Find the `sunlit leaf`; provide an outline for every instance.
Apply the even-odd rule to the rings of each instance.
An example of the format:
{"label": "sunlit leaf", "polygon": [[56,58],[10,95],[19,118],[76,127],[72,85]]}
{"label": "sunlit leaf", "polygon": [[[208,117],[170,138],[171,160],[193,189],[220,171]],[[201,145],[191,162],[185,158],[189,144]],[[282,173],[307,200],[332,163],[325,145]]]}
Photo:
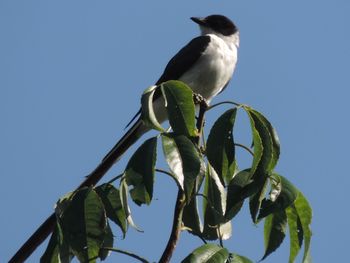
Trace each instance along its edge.
{"label": "sunlit leaf", "polygon": [[120,182],[120,198],[124,211],[128,225],[129,225],[139,232],[143,232],[134,222],[132,217],[131,214],[130,208],[128,204],[128,187],[125,181],[125,179],[122,179]]}
{"label": "sunlit leaf", "polygon": [[251,171],[253,178],[262,177],[267,177],[268,175],[276,165],[279,155],[280,150],[278,137],[275,131],[272,126],[268,121],[262,114],[251,108],[247,106],[244,107],[249,117],[251,125],[253,137],[254,152],[254,156]]}
{"label": "sunlit leaf", "polygon": [[141,98],[141,106],[142,110],[141,111],[141,118],[146,125],[150,128],[163,132],[164,130],[160,123],[158,121],[153,108],[153,97],[156,90],[157,86],[152,86],[147,89],[144,92]]}
{"label": "sunlit leaf", "polygon": [[264,232],[265,253],[262,259],[263,260],[264,259],[274,251],[278,248],[283,241],[285,237],[287,221],[287,217],[285,211],[281,211],[270,215],[265,219]]}
{"label": "sunlit leaf", "polygon": [[226,248],[224,248],[215,244],[206,244],[199,247],[196,249],[183,260],[182,263],[226,263],[229,257],[229,253]]}
{"label": "sunlit leaf", "polygon": [[234,173],[235,167],[235,147],[233,137],[233,131],[232,131],[234,124],[237,111],[237,108],[235,108],[227,111],[222,115],[218,118],[211,129],[210,133],[207,140],[206,151],[207,157],[210,163],[217,173],[223,185],[224,184],[230,181]]}
{"label": "sunlit leaf", "polygon": [[169,122],[174,132],[174,133],[183,135],[188,136],[196,136],[195,115],[195,108],[193,100],[193,93],[191,89],[184,83],[180,81],[171,80],[161,84],[161,88],[166,102],[166,107],[168,114]]}
{"label": "sunlit leaf", "polygon": [[116,188],[111,184],[103,184],[103,185],[96,187],[96,189],[95,190],[101,199],[105,208],[107,217],[110,219],[120,227],[122,231],[124,236],[127,230],[126,217],[124,209],[122,205],[122,202],[120,198],[120,193],[118,189]]}
{"label": "sunlit leaf", "polygon": [[304,248],[303,263],[306,263],[311,262],[310,246],[312,233],[310,228],[312,217],[312,210],[310,204],[301,192],[299,192],[297,197],[294,203],[294,205],[299,216],[303,232],[304,238]]}
{"label": "sunlit leaf", "polygon": [[200,237],[203,229],[203,226],[199,215],[198,204],[198,197],[194,195],[197,193],[201,186],[204,177],[206,172],[206,167],[204,162],[201,162],[201,170],[199,176],[196,178],[194,187],[192,197],[190,201],[187,205],[185,205],[182,218],[184,226],[191,233]]}
{"label": "sunlit leaf", "polygon": [[297,197],[298,193],[298,191],[293,184],[286,179],[286,178],[275,173],[271,175],[271,180],[275,181],[280,182],[281,186],[281,190],[278,196],[275,201],[269,200],[263,200],[259,214],[258,219],[264,218],[268,215],[277,211],[280,211],[285,209],[293,203]]}
{"label": "sunlit leaf", "polygon": [[150,204],[153,194],[154,175],[155,171],[156,156],[157,138],[153,137],[145,141],[136,151],[132,156],[129,161],[126,168],[125,173],[126,182],[129,186],[133,186],[133,189],[131,189],[130,194],[134,202],[139,205],[144,204]]}
{"label": "sunlit leaf", "polygon": [[278,136],[276,131],[268,120],[259,112],[255,110],[251,109],[250,112],[259,119],[259,120],[267,129],[269,133],[269,135],[271,139],[272,145],[272,150],[271,148],[272,156],[269,165],[267,169],[270,171],[274,168],[279,158],[280,152],[280,144]]}
{"label": "sunlit leaf", "polygon": [[199,155],[197,150],[192,142],[187,137],[183,135],[167,134],[162,134],[162,138],[163,150],[168,164],[179,186],[185,191],[187,202],[189,202],[196,177],[200,174],[201,163]]}
{"label": "sunlit leaf", "polygon": [[291,205],[293,206],[289,206],[286,210],[287,218],[289,228],[290,244],[290,250],[289,263],[293,263],[301,248],[303,239],[303,232],[302,228],[301,223],[294,205]]}
{"label": "sunlit leaf", "polygon": [[252,114],[251,114],[250,110],[253,110],[249,107],[243,107],[246,111],[249,117],[251,126],[253,140],[254,150],[254,156],[252,164],[250,171],[253,176],[255,172],[256,171],[261,160],[263,153],[263,144],[261,136],[259,133],[258,126],[259,128],[258,124],[256,124]]}
{"label": "sunlit leaf", "polygon": [[230,221],[225,222],[224,218],[224,214],[226,210],[226,191],[214,169],[209,165],[206,180],[204,194],[206,197],[203,201],[204,225],[202,237],[208,240],[215,240],[220,238],[224,240],[230,238],[232,234],[231,223]]}

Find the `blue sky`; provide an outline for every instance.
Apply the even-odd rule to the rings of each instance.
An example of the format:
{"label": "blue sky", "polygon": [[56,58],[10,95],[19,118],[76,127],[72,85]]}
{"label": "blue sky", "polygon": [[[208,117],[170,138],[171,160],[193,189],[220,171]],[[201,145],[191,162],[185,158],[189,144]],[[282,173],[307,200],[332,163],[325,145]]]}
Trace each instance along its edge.
{"label": "blue sky", "polygon": [[[188,17],[220,13],[231,17],[240,28],[241,40],[238,66],[231,84],[215,101],[232,100],[250,105],[265,114],[276,128],[281,140],[282,153],[276,170],[295,184],[309,200],[314,210],[312,251],[314,262],[345,262],[350,241],[347,219],[349,215],[345,202],[350,182],[347,166],[350,160],[348,155],[350,126],[348,117],[350,40],[349,34],[350,18],[350,2],[345,0],[245,1],[131,1],[12,1],[1,0],[0,5],[0,161],[0,172],[2,180],[0,256],[1,260],[8,260],[19,247],[52,211],[54,203],[60,196],[76,187],[85,175],[90,172],[123,133],[123,128],[139,107],[139,99],[142,91],[157,80],[167,62],[177,50],[200,32],[197,27]],[[176,188],[171,179],[159,174],[156,179],[155,199],[150,207],[132,207],[134,220],[146,233],[138,233],[131,228],[124,241],[116,228],[116,247],[137,252],[150,260],[158,260],[168,237]],[[263,254],[263,225],[252,226],[246,207],[233,223],[233,238],[225,243],[229,249],[258,261]],[[202,242],[183,232],[172,262],[177,262]],[[289,254],[288,241],[279,250],[264,262],[286,262]],[[114,168],[105,180],[121,172],[130,156],[130,151]],[[37,262],[45,247],[41,246],[27,262]],[[129,258],[116,254],[110,261],[132,262]],[[208,122],[217,115],[213,112],[208,118]],[[157,166],[166,167],[162,160]],[[244,140],[245,129],[241,133]]]}

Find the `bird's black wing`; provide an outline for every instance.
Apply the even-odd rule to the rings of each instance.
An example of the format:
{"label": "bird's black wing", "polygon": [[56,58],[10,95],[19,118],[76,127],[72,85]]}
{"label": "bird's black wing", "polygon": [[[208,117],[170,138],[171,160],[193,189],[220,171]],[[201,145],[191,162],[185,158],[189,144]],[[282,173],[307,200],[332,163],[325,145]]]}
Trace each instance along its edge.
{"label": "bird's black wing", "polygon": [[195,64],[205,50],[208,45],[210,41],[210,36],[200,36],[193,39],[174,56],[168,63],[162,75],[156,83],[158,85],[165,81],[172,80],[176,80],[178,79]]}
{"label": "bird's black wing", "polygon": [[[187,71],[195,64],[205,50],[208,45],[210,41],[210,36],[200,36],[193,39],[176,54],[168,63],[162,75],[156,83],[156,85],[160,85],[160,84],[169,80],[177,80]],[[153,100],[155,100],[161,96],[161,91],[158,87],[154,92]],[[142,110],[139,110],[126,127],[128,127],[140,114]]]}

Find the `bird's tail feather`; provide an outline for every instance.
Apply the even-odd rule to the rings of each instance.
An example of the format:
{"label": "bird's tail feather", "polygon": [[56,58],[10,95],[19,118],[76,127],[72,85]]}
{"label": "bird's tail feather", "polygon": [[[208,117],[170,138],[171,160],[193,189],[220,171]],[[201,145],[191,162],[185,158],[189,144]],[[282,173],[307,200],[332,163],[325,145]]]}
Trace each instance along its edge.
{"label": "bird's tail feather", "polygon": [[116,144],[108,153],[102,160],[96,169],[89,174],[84,182],[82,182],[79,188],[87,186],[95,185],[112,166],[128,149],[131,146],[148,130],[143,123],[141,119],[138,119],[132,126]]}

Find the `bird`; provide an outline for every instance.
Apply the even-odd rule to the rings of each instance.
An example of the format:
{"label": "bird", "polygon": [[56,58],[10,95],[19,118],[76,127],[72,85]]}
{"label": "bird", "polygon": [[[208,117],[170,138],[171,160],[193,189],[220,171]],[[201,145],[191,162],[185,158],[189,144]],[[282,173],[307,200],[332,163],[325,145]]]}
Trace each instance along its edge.
{"label": "bird", "polygon": [[[164,122],[167,118],[164,99],[160,90],[160,84],[170,80],[178,80],[183,82],[189,86],[195,94],[200,94],[208,104],[214,97],[225,89],[230,81],[236,67],[239,44],[239,31],[236,25],[228,18],[222,15],[215,14],[204,17],[191,17],[191,20],[199,26],[201,34],[193,39],[176,53],[170,60],[166,66],[163,73],[155,84],[158,90],[155,91],[153,98],[153,106],[156,117],[159,123]],[[100,164],[87,178],[79,187],[94,185],[113,164],[145,133],[149,130],[140,117],[141,113],[141,108],[127,126],[128,128],[132,122],[135,121],[122,137],[102,160]]]}

